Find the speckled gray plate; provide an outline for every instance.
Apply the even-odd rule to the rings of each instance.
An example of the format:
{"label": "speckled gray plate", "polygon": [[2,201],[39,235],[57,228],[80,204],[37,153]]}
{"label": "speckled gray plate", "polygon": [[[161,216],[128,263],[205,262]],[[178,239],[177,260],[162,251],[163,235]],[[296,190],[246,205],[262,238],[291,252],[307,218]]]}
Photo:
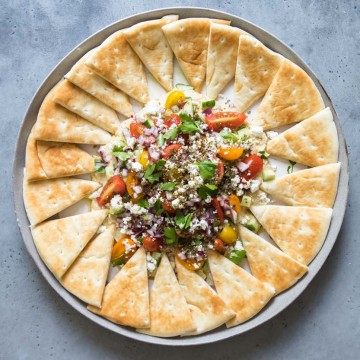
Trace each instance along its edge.
{"label": "speckled gray plate", "polygon": [[[67,55],[55,68],[43,83],[33,98],[23,121],[18,137],[13,166],[13,190],[17,220],[27,249],[44,277],[60,296],[74,308],[92,321],[112,331],[130,338],[149,343],[169,345],[193,345],[214,342],[240,334],[256,327],[270,319],[286,308],[290,304],[302,293],[323,265],[335,242],[341,226],[346,207],[348,191],[348,157],[346,145],[337,115],[330,99],[317,78],[307,65],[288,47],[275,37],[259,27],[238,17],[225,13],[213,10],[198,8],[168,8],[146,12],[123,19],[103,29],[87,39]],[[342,164],[337,196],[334,207],[333,217],[327,237],[323,247],[315,259],[310,265],[308,274],[304,277],[293,287],[272,299],[263,311],[248,322],[233,328],[227,329],[223,327],[208,333],[194,337],[174,338],[157,338],[140,334],[131,329],[114,324],[87,311],[85,304],[67,292],[53,276],[42,261],[37,252],[33,242],[23,202],[22,186],[26,144],[29,133],[36,120],[39,108],[45,96],[49,91],[63,76],[81,56],[98,45],[115,31],[129,27],[139,22],[159,18],[169,14],[178,14],[180,18],[197,17],[204,17],[226,19],[231,20],[231,25],[242,29],[253,35],[270,48],[286,57],[304,69],[313,80],[320,92],[326,105],[330,107],[333,113],[339,139],[339,160]]]}

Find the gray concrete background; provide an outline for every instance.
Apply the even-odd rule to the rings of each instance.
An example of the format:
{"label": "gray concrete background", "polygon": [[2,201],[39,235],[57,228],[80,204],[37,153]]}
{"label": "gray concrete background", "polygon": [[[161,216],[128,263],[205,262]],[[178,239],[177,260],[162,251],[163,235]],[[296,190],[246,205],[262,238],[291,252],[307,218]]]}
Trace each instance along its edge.
{"label": "gray concrete background", "polygon": [[[0,253],[0,320],[0,359],[158,359],[321,359],[360,358],[360,312],[359,269],[360,247],[357,228],[360,209],[360,192],[355,185],[359,176],[360,130],[358,115],[360,111],[360,77],[358,68],[360,64],[360,32],[359,15],[360,1],[266,1],[244,0],[240,2],[228,0],[222,1],[156,1],[85,1],[63,0],[54,1],[16,0],[10,1],[0,0],[0,109],[0,154],[3,177],[0,183],[0,237],[2,245]],[[156,347],[124,338],[109,332],[90,322],[59,298],[41,276],[26,251],[15,220],[11,195],[11,168],[16,136],[28,104],[42,81],[62,57],[85,38],[110,23],[135,13],[155,8],[186,5],[193,6],[206,6],[235,14],[263,27],[292,47],[313,69],[332,99],[340,119],[348,144],[351,174],[349,203],[343,226],[336,245],[321,271],[303,294],[290,306],[273,320],[250,332],[216,344],[187,348]]]}

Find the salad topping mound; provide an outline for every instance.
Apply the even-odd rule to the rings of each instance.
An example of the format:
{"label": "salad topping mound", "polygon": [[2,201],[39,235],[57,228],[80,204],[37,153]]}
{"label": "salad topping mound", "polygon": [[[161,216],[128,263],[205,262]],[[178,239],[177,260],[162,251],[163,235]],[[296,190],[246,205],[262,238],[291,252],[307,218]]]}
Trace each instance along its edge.
{"label": "salad topping mound", "polygon": [[105,184],[93,199],[93,207],[108,208],[112,221],[117,224],[117,242],[113,248],[112,265],[123,265],[142,244],[148,252],[148,268],[150,275],[155,273],[161,250],[175,256],[190,270],[200,270],[205,266],[207,248],[215,249],[238,264],[246,254],[238,235],[238,223],[243,224],[254,231],[258,230],[259,224],[247,210],[253,204],[263,204],[270,201],[259,188],[265,172],[269,180],[274,174],[267,162],[267,155],[265,151],[266,137],[261,127],[250,126],[246,115],[233,110],[229,101],[210,100],[192,90],[190,86],[180,85],[163,99],[149,102],[140,113],[127,121],[109,144],[100,147],[96,159],[96,180]]}

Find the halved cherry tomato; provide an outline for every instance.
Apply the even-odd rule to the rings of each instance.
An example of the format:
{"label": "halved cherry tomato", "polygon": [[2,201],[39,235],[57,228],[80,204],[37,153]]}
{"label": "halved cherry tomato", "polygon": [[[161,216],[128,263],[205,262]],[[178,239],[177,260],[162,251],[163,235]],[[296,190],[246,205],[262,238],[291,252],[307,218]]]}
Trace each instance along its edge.
{"label": "halved cherry tomato", "polygon": [[177,114],[173,114],[168,117],[166,117],[163,121],[164,124],[168,127],[172,126],[174,123],[177,126],[181,124],[180,116]]}
{"label": "halved cherry tomato", "polygon": [[157,238],[154,238],[150,236],[146,236],[143,240],[143,245],[146,251],[154,252],[159,251],[161,244],[161,240]]}
{"label": "halved cherry tomato", "polygon": [[182,91],[176,90],[174,90],[170,92],[166,100],[165,105],[165,109],[171,109],[172,107],[173,106],[178,105],[183,102],[185,101],[185,95]]}
{"label": "halved cherry tomato", "polygon": [[230,129],[235,129],[239,127],[243,124],[247,117],[246,115],[239,112],[216,112],[218,113],[213,113],[206,116],[206,123],[209,129],[215,131],[220,131],[226,127]]}
{"label": "halved cherry tomato", "polygon": [[183,259],[179,256],[179,252],[176,253],[177,258],[182,265],[186,268],[191,271],[196,271],[202,268],[203,264],[204,266],[205,259],[199,260],[198,260],[194,258],[189,258]]}
{"label": "halved cherry tomato", "polygon": [[101,193],[99,197],[97,197],[97,201],[100,206],[103,206],[110,202],[111,198],[115,195],[117,194],[121,195],[121,196],[125,194],[126,190],[125,184],[121,177],[119,175],[115,175],[109,179],[103,188]]}
{"label": "halved cherry tomato", "polygon": [[238,236],[237,232],[233,226],[229,225],[225,225],[221,232],[218,235],[221,240],[227,244],[231,244],[235,243],[238,237]]}
{"label": "halved cherry tomato", "polygon": [[213,200],[212,198],[212,203],[215,208],[217,212],[217,215],[221,225],[224,223],[224,214],[222,208],[218,199],[214,198]]}
{"label": "halved cherry tomato", "polygon": [[222,158],[230,161],[235,160],[241,157],[243,153],[243,148],[239,147],[231,147],[227,148],[221,147],[218,150],[218,155]]}
{"label": "halved cherry tomato", "polygon": [[168,200],[164,200],[162,203],[162,206],[164,210],[171,214],[175,214],[176,212],[176,211],[173,207]]}
{"label": "halved cherry tomato", "polygon": [[136,138],[140,137],[144,132],[144,131],[146,128],[146,126],[140,123],[137,123],[135,122],[130,124],[130,129],[129,127],[130,133],[131,135]]}
{"label": "halved cherry tomato", "polygon": [[248,181],[254,178],[262,171],[263,165],[263,161],[261,157],[255,154],[251,155],[250,155],[242,160],[242,162],[249,165],[248,169],[241,173],[241,177]]}
{"label": "halved cherry tomato", "polygon": [[214,241],[214,246],[215,250],[222,254],[224,254],[226,250],[225,244],[221,239],[217,238],[215,238]]}
{"label": "halved cherry tomato", "polygon": [[[126,189],[131,198],[139,198],[141,194],[137,194],[135,192],[134,187],[138,185],[139,184],[139,180],[136,178],[135,173],[131,172],[129,172],[127,176],[126,183]],[[136,196],[134,195],[136,194]]]}
{"label": "halved cherry tomato", "polygon": [[[137,249],[134,241],[129,237],[125,237],[121,239],[113,246],[111,257],[111,261],[114,266],[125,264],[129,259],[133,256]],[[131,250],[126,253],[126,248],[128,247],[131,246]]]}
{"label": "halved cherry tomato", "polygon": [[181,145],[179,144],[171,144],[165,148],[163,157],[164,159],[168,159],[174,152],[178,151],[181,147]]}
{"label": "halved cherry tomato", "polygon": [[241,211],[241,203],[237,195],[233,194],[229,196],[229,204],[233,209],[236,213],[237,214],[239,215]]}
{"label": "halved cherry tomato", "polygon": [[221,183],[222,180],[224,176],[224,172],[225,170],[223,162],[220,159],[217,166],[217,172],[215,181],[217,182],[215,183]]}

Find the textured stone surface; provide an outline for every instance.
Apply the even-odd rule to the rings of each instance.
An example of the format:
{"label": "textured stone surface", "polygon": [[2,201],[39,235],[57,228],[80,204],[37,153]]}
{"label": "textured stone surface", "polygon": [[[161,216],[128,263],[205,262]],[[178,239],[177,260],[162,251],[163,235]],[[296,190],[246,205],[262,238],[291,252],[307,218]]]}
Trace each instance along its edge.
{"label": "textured stone surface", "polygon": [[333,100],[348,143],[351,170],[350,199],[344,223],[338,241],[321,271],[303,294],[281,314],[262,326],[241,336],[211,345],[180,349],[147,345],[115,335],[90,322],[67,305],[44,280],[27,253],[18,230],[12,207],[11,184],[11,168],[16,136],[28,104],[39,85],[58,61],[77,44],[102,27],[123,17],[154,8],[189,5],[194,6],[205,5],[202,1],[154,1],[52,1],[2,0],[0,9],[0,79],[1,119],[0,124],[2,169],[0,219],[1,223],[0,282],[0,359],[7,359],[116,359],[251,359],[356,359],[360,351],[360,315],[359,267],[360,249],[358,230],[360,192],[356,186],[359,177],[360,129],[358,117],[360,113],[360,73],[358,69],[360,44],[359,1],[255,1],[251,0],[233,1],[207,1],[209,7],[233,13],[263,27],[291,46],[313,69]]}

